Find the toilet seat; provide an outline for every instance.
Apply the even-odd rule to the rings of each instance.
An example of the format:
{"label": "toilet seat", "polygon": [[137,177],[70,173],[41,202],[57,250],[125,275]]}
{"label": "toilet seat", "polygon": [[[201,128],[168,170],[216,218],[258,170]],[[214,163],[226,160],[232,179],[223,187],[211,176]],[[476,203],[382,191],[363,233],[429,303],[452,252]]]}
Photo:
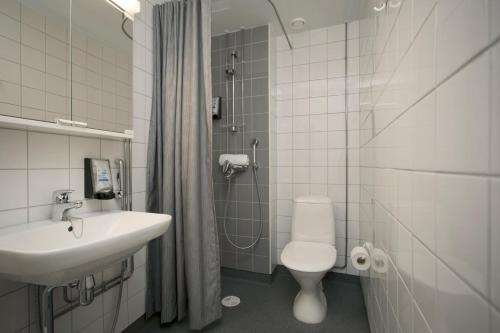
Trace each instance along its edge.
{"label": "toilet seat", "polygon": [[337,254],[336,248],[332,245],[325,243],[321,243],[297,241],[290,241],[285,247],[281,255],[281,260],[284,266],[297,271],[306,272],[320,272],[329,270],[335,265]]}

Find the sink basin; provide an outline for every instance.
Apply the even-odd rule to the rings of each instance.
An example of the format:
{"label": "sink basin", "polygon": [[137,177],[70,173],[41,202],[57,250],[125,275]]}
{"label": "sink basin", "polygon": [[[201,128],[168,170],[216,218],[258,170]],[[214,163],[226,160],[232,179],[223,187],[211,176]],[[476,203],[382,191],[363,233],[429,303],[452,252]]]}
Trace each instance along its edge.
{"label": "sink basin", "polygon": [[70,222],[63,222],[43,221],[4,229],[0,229],[0,278],[35,284],[51,286],[61,285],[78,279],[85,275],[98,271],[137,252],[149,241],[165,233],[171,222],[171,215],[123,211],[112,211],[78,215],[83,221],[73,220],[73,231],[69,230]]}

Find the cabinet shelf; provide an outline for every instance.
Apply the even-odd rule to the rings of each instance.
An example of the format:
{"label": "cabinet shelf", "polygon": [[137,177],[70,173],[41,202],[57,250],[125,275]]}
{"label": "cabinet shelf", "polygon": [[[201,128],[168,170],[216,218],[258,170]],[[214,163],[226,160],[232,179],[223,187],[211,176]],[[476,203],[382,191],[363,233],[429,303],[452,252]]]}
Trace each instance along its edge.
{"label": "cabinet shelf", "polygon": [[19,129],[40,132],[88,137],[95,137],[116,140],[124,140],[133,139],[133,130],[128,133],[123,133],[87,128],[83,127],[69,126],[48,122],[0,115],[0,128],[4,128]]}

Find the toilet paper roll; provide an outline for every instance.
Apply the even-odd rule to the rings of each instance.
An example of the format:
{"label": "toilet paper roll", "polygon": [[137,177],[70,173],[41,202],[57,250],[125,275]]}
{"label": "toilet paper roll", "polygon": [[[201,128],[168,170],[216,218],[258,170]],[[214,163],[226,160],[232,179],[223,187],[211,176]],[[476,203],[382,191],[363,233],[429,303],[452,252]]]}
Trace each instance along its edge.
{"label": "toilet paper roll", "polygon": [[367,251],[364,247],[357,246],[352,249],[350,257],[354,268],[361,271],[364,271],[369,269],[371,262],[370,257]]}
{"label": "toilet paper roll", "polygon": [[387,256],[384,251],[378,248],[374,248],[371,254],[371,256],[372,266],[374,271],[378,273],[386,273],[388,269],[388,261]]}

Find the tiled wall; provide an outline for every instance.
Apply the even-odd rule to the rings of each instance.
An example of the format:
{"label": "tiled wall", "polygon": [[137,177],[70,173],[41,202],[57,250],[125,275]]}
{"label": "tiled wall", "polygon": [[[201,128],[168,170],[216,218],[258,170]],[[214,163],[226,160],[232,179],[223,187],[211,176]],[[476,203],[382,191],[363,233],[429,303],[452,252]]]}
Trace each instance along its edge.
{"label": "tiled wall", "polygon": [[[97,157],[108,158],[112,161],[116,158],[123,158],[123,143],[109,140],[40,133],[20,130],[0,129],[0,227],[29,223],[49,218],[52,200],[51,194],[54,189],[72,188],[76,190],[71,199],[83,199],[83,157]],[[134,21],[134,76],[133,87],[134,111],[133,172],[133,210],[143,211],[145,207],[145,164],[147,133],[149,126],[149,112],[151,103],[152,61],[152,5],[148,2],[142,1],[143,12]],[[5,280],[0,280],[0,332],[38,332],[36,298],[36,287]],[[56,332],[109,332],[116,302],[117,288],[95,298],[90,306],[78,308],[56,320]],[[134,275],[124,285],[124,291],[118,325],[118,329],[123,329],[142,315],[145,310],[145,249],[136,254],[135,263],[136,269]],[[79,211],[83,212],[113,209],[119,208],[119,202],[115,200],[103,202],[95,200],[85,200],[84,205]],[[96,274],[97,284],[102,279],[109,279],[119,274],[119,267],[112,267]],[[0,13],[12,13],[13,8],[10,4],[18,2],[1,1],[0,6]],[[60,289],[57,294],[56,308],[62,305]],[[0,48],[0,59],[2,51],[6,48]],[[114,176],[117,170],[112,169]],[[5,31],[0,28],[0,34]]]}
{"label": "tiled wall", "polygon": [[[348,183],[349,248],[358,244],[358,189],[359,179],[358,156],[358,120],[359,116],[358,87],[358,23],[349,23],[347,44],[348,50],[347,68],[348,132],[349,177],[346,179],[346,166],[345,61],[345,25],[343,24],[292,34],[293,51],[290,50],[284,36],[278,36],[276,43],[276,108],[272,113],[275,144],[275,156],[272,160],[275,168],[277,241],[276,248],[277,264],[283,248],[290,240],[291,222],[293,199],[299,195],[316,194],[330,196],[335,203],[337,261],[337,265],[343,265],[345,261],[346,180]],[[358,272],[351,269],[349,260],[347,269],[341,271],[353,274]]]}
{"label": "tiled wall", "polygon": [[498,207],[500,200],[500,136],[500,101],[498,97],[500,79],[500,2],[495,0],[405,0],[387,7],[384,11],[377,13],[372,10],[373,1],[364,1],[367,17],[360,22],[360,65],[361,73],[360,154],[361,176],[360,203],[360,237],[370,241],[389,255],[388,273],[378,274],[370,270],[362,279],[372,332],[500,332],[500,216]]}
{"label": "tiled wall", "polygon": [[[222,266],[263,273],[270,273],[269,204],[269,93],[268,82],[269,52],[268,26],[264,26],[212,37],[212,66],[213,96],[222,96],[222,119],[213,120],[213,155],[214,165],[213,170],[215,197]],[[255,137],[260,141],[257,152],[259,188],[262,201],[262,219],[263,223],[261,239],[253,249],[239,250],[232,246],[225,237],[223,224],[224,208],[227,192],[227,183],[218,164],[218,156],[224,153],[247,154],[252,160],[252,150],[251,143]],[[252,243],[258,235],[260,220],[259,203],[253,176],[252,169],[250,168],[243,173],[233,177],[226,225],[227,231],[233,242],[243,247]],[[244,125],[242,132],[241,126],[236,134],[227,130],[226,122],[229,118],[229,127],[232,123],[232,83],[228,81],[228,99],[226,99],[226,77],[225,70],[231,66],[231,52],[234,48],[239,53],[236,60],[235,103],[235,121],[238,126]],[[243,110],[244,116],[242,119],[241,79],[243,73]],[[226,102],[229,102],[229,116],[227,112]]]}
{"label": "tiled wall", "polygon": [[[89,36],[73,27],[72,34],[72,53],[70,53],[68,19],[54,15],[45,15],[18,0],[4,0],[0,5],[0,79],[2,88],[0,90],[0,114],[39,120],[52,121],[57,118],[70,119],[87,122],[89,127],[107,130],[122,131],[131,128],[131,84],[132,80],[131,65],[131,53],[109,47],[103,42]],[[69,18],[69,0],[66,7],[60,10]],[[69,67],[71,57],[72,68]]]}

